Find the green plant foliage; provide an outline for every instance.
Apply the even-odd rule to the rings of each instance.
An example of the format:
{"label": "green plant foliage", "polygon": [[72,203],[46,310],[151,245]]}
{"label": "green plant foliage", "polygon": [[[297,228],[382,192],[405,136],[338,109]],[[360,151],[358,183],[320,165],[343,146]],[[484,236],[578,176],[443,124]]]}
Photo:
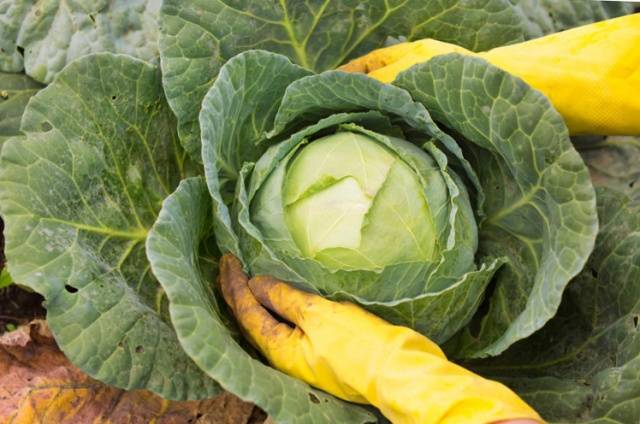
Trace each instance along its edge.
{"label": "green plant foliage", "polygon": [[199,158],[199,144],[198,107],[225,62],[238,53],[250,49],[265,49],[285,55],[304,68],[319,71],[335,68],[347,60],[383,45],[388,36],[403,36],[409,39],[432,37],[458,43],[474,50],[480,50],[525,39],[521,22],[523,17],[510,7],[508,0],[383,1],[379,0],[360,2],[349,0],[314,2],[284,1],[277,3],[270,1],[232,2],[225,0],[166,0],[161,11],[162,28],[160,46],[164,82],[168,100],[179,121],[179,133],[185,147],[195,158]]}
{"label": "green plant foliage", "polygon": [[[333,298],[353,300],[394,323],[412,326],[440,343],[449,339],[448,350],[459,358],[495,355],[543,326],[555,314],[565,286],[582,268],[592,248],[597,228],[594,193],[585,165],[569,141],[565,125],[546,98],[521,81],[479,59],[455,55],[439,56],[400,75],[394,86],[381,84],[362,75],[333,72],[309,75],[282,56],[262,51],[249,51],[226,63],[203,103],[200,120],[203,131],[203,159],[209,190],[214,200],[214,227],[221,251],[236,253],[251,274],[269,274]],[[398,187],[409,184],[417,174],[432,214],[434,236],[437,242],[432,255],[376,268],[343,264],[314,257],[296,235],[296,230],[313,237],[308,229],[299,230],[296,221],[313,219],[304,214],[293,217],[288,211],[292,187],[302,187],[305,198],[337,186],[341,178],[321,177],[313,189],[305,189],[324,168],[322,157],[311,161],[316,164],[305,173],[296,174],[296,160],[307,160],[304,152],[325,134],[361,134],[409,170],[409,176],[385,177]],[[455,332],[469,323],[483,298],[491,278],[499,268],[486,313],[479,313],[470,324],[481,329],[477,335],[466,329],[452,339]],[[377,221],[397,226],[403,215],[381,215],[374,209],[368,212],[362,238]],[[358,202],[358,191],[338,189],[344,200]],[[358,154],[332,157],[327,163],[358,161]],[[392,196],[384,201],[400,210],[405,201]],[[345,164],[335,172],[351,172]],[[332,237],[346,237],[346,229]]]}
{"label": "green plant foliage", "polygon": [[610,188],[627,194],[633,197],[638,195],[638,187],[640,187],[640,152],[640,137],[611,136],[604,138],[600,138],[595,142],[590,140],[577,144],[582,156],[589,168],[594,185]]}
{"label": "green plant foliage", "polygon": [[220,383],[223,387],[239,396],[260,406],[277,422],[304,423],[356,423],[372,422],[374,417],[360,407],[338,400],[264,364],[246,351],[240,336],[222,304],[212,288],[211,264],[197,260],[202,245],[210,239],[212,213],[207,188],[203,178],[192,178],[183,181],[175,192],[165,200],[162,211],[147,240],[147,253],[154,273],[159,279],[169,298],[171,317],[182,346],[189,355],[206,373]]}
{"label": "green plant foliage", "polygon": [[628,6],[606,5],[580,0],[527,0],[523,2],[510,0],[408,0],[398,1],[374,0],[365,2],[350,0],[328,0],[308,2],[285,0],[278,2],[267,0],[236,1],[222,0],[165,0],[161,12],[161,28],[159,44],[165,90],[169,104],[178,118],[181,141],[194,159],[200,160],[200,131],[198,115],[203,98],[214,81],[222,65],[234,55],[250,49],[264,49],[285,55],[302,67],[317,72],[335,68],[351,59],[395,40],[415,40],[429,37],[463,46],[476,52],[536,37],[547,33],[630,12]]}
{"label": "green plant foliage", "polygon": [[518,343],[498,358],[470,365],[478,372],[502,380],[514,388],[550,422],[567,423],[608,423],[623,424],[636,422],[640,414],[640,340],[638,331],[640,315],[640,207],[638,195],[633,198],[608,188],[599,188],[597,192],[599,217],[601,228],[594,251],[586,266],[567,289],[558,313],[541,331]]}
{"label": "green plant foliage", "polygon": [[6,268],[3,268],[0,274],[0,289],[7,287],[13,283],[13,281],[11,277]]}
{"label": "green plant foliage", "polygon": [[161,0],[85,0],[79,1],[57,0],[44,0],[35,2],[31,0],[0,0],[0,72],[18,72],[24,69],[27,75],[40,82],[50,83],[59,72],[72,60],[91,53],[104,52],[123,53],[146,60],[154,60],[158,58],[157,42],[158,34],[158,22]]}
{"label": "green plant foliage", "polygon": [[614,1],[553,0],[510,0],[514,7],[520,10],[528,19],[526,30],[531,37],[537,37],[593,22],[628,14],[633,12],[633,3]]}
{"label": "green plant foliage", "polygon": [[5,143],[0,161],[0,204],[5,224],[6,254],[9,270],[16,280],[43,295],[46,300],[48,322],[61,349],[76,365],[95,378],[126,389],[145,388],[171,399],[211,397],[220,391],[219,386],[200,371],[180,347],[169,320],[166,296],[150,271],[143,247],[149,230],[157,216],[162,201],[186,174],[185,154],[178,143],[174,119],[164,100],[157,67],[123,55],[98,54],[78,60],[61,72],[55,81],[32,98],[24,114],[21,129],[25,136],[12,138]]}
{"label": "green plant foliage", "polygon": [[631,12],[630,4],[574,0],[320,0],[316,1],[218,0],[0,0],[0,212],[5,223],[6,265],[0,276],[0,288],[15,281],[44,296],[48,322],[61,349],[75,365],[100,381],[126,389],[145,389],[174,400],[212,398],[225,389],[261,407],[277,423],[364,423],[380,421],[368,408],[344,402],[273,369],[245,340],[215,285],[219,254],[235,253],[249,275],[268,274],[333,300],[353,302],[395,324],[406,325],[440,343],[450,357],[515,389],[551,423],[636,423],[640,414],[640,202],[640,140],[636,137],[580,137],[570,141],[564,121],[544,96],[516,77],[480,59],[454,54],[439,56],[404,71],[391,85],[333,69],[351,59],[394,42],[431,37],[481,51]]}
{"label": "green plant foliage", "polygon": [[639,386],[640,346],[638,339],[640,284],[640,239],[638,235],[640,228],[640,190],[634,185],[638,179],[637,165],[640,152],[640,146],[635,137],[608,137],[595,140],[580,140],[581,154],[589,168],[596,189],[600,229],[593,252],[584,268],[568,287],[556,316],[541,330],[530,337],[517,343],[497,358],[465,363],[478,372],[503,381],[515,389],[551,423],[612,423],[619,424],[635,422],[640,415],[638,400]]}
{"label": "green plant foliage", "polygon": [[42,85],[34,81],[25,75],[21,74],[0,73],[0,145],[8,138],[20,134],[20,124],[23,113],[30,98],[42,88]]}
{"label": "green plant foliage", "polygon": [[[560,295],[570,279],[581,270],[592,248],[597,225],[594,210],[594,195],[588,174],[579,155],[570,144],[564,123],[543,95],[526,87],[524,83],[474,59],[450,60],[455,54],[435,58],[400,75],[395,83],[413,92],[415,98],[424,103],[436,120],[453,129],[470,142],[468,157],[477,172],[486,197],[486,215],[479,227],[480,255],[495,255],[509,258],[509,264],[498,277],[487,315],[483,317],[479,333],[464,332],[449,348],[457,356],[481,356],[498,354],[515,341],[528,336],[553,317],[560,301]],[[454,96],[453,92],[470,93],[461,97]]]}

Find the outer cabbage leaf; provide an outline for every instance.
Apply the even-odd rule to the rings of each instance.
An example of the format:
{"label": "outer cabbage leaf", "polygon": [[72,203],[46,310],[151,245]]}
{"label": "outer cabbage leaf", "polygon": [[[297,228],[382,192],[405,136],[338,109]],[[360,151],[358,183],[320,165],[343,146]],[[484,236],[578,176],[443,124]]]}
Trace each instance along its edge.
{"label": "outer cabbage leaf", "polygon": [[437,57],[400,74],[394,83],[406,89],[431,112],[435,119],[460,134],[461,144],[479,177],[486,196],[486,217],[479,225],[479,255],[506,256],[510,262],[498,275],[489,302],[489,309],[482,321],[478,333],[466,329],[448,348],[456,356],[483,356],[499,354],[516,341],[527,337],[540,328],[556,313],[565,286],[582,268],[593,247],[597,229],[594,192],[586,167],[570,142],[565,124],[546,97],[519,79],[480,59],[452,54]]}
{"label": "outer cabbage leaf", "polygon": [[347,60],[383,45],[388,36],[402,36],[411,40],[430,37],[459,44],[478,51],[525,39],[523,15],[514,9],[508,0],[426,0],[376,0],[365,2],[350,0],[327,0],[306,2],[286,0],[276,2],[265,0],[238,1],[220,0],[165,0],[161,13],[162,25],[160,47],[164,84],[168,100],[179,120],[179,133],[185,148],[199,160],[199,146],[198,107],[223,64],[234,55],[250,49],[265,49],[285,55],[301,66],[314,71],[321,71],[335,68]]}
{"label": "outer cabbage leaf", "polygon": [[17,0],[0,0],[0,71],[5,72],[21,72],[24,68],[23,57],[17,46],[17,39],[20,29],[21,24],[24,20],[30,6],[30,2]]}
{"label": "outer cabbage leaf", "polygon": [[627,14],[633,11],[632,3],[605,1],[561,0],[510,0],[514,6],[527,16],[529,21],[526,31],[530,38],[536,37],[582,25]]}
{"label": "outer cabbage leaf", "polygon": [[611,136],[586,143],[578,148],[590,171],[592,182],[597,186],[610,188],[634,196],[638,196],[640,184],[640,137]]}
{"label": "outer cabbage leaf", "polygon": [[26,135],[6,141],[2,151],[0,178],[0,204],[5,222],[6,254],[11,275],[45,297],[49,324],[61,349],[74,364],[96,379],[126,389],[145,388],[171,399],[211,397],[220,391],[219,386],[199,369],[182,350],[169,321],[166,296],[151,273],[143,248],[148,230],[155,220],[161,203],[185,174],[185,154],[178,143],[174,118],[163,97],[158,68],[141,61],[123,55],[97,54],[75,61],[59,74],[56,81],[32,98],[24,114],[21,130]]}
{"label": "outer cabbage leaf", "polygon": [[45,0],[36,2],[29,0],[0,0],[0,71],[17,72],[25,69],[26,74],[38,81],[48,84],[63,67],[74,59],[91,53],[104,52],[123,53],[146,60],[156,60],[158,56],[157,44],[158,30],[158,22],[161,0]]}
{"label": "outer cabbage leaf", "polygon": [[232,253],[241,258],[237,237],[232,228],[228,208],[225,203],[232,196],[242,163],[260,156],[267,146],[258,143],[265,133],[270,129],[281,98],[286,88],[292,82],[310,73],[293,64],[285,57],[264,52],[254,52],[250,51],[231,60],[221,74],[217,84],[211,90],[203,103],[201,118],[203,133],[202,155],[208,185],[214,204],[214,222],[218,244],[223,251]]}
{"label": "outer cabbage leaf", "polygon": [[165,0],[161,12],[162,28],[159,42],[165,89],[170,104],[178,118],[180,138],[194,159],[200,160],[198,114],[199,106],[222,65],[236,54],[251,49],[265,49],[285,55],[301,66],[314,71],[333,69],[350,59],[382,46],[391,39],[415,40],[429,37],[457,44],[476,52],[536,37],[551,32],[630,12],[627,6],[579,0],[527,0],[523,3],[512,0],[404,0],[359,2],[352,0],[316,0],[309,2],[286,0],[275,2],[264,0],[241,1],[219,0]]}
{"label": "outer cabbage leaf", "polygon": [[0,73],[0,145],[8,138],[20,134],[20,125],[22,116],[25,108],[30,98],[42,88],[42,85],[23,74]]}
{"label": "outer cabbage leaf", "polygon": [[584,269],[567,289],[557,316],[540,331],[529,338],[516,344],[499,357],[470,364],[478,372],[504,381],[516,390],[550,422],[575,423],[623,424],[638,422],[640,415],[640,270],[640,202],[637,196],[633,199],[622,193],[606,188],[597,188],[598,208],[601,227],[593,254]]}
{"label": "outer cabbage leaf", "polygon": [[212,276],[200,266],[198,259],[200,246],[207,240],[210,233],[212,220],[210,199],[204,179],[192,178],[183,181],[175,192],[164,201],[163,208],[147,242],[147,253],[154,272],[165,289],[170,302],[170,314],[181,344],[185,350],[199,366],[226,389],[246,400],[253,402],[262,408],[277,422],[300,423],[361,423],[374,421],[373,416],[360,407],[338,400],[268,366],[249,354],[238,341],[239,336],[229,322],[226,309],[220,306],[223,302],[214,285]]}

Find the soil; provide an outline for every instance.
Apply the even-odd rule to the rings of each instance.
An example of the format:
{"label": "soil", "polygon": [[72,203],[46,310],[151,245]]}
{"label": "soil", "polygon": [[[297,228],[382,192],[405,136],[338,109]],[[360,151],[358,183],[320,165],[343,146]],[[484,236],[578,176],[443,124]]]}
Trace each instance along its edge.
{"label": "soil", "polygon": [[[46,312],[42,305],[43,297],[35,293],[25,290],[14,284],[0,290],[0,334],[13,329],[22,324],[26,324],[34,319],[44,318]],[[0,271],[4,268],[5,263],[4,250],[4,238],[1,234],[5,227],[1,219],[0,222]]]}
{"label": "soil", "polygon": [[0,334],[10,330],[14,329],[20,325],[25,324],[35,319],[41,319],[45,317],[45,310],[42,306],[43,298],[38,294],[24,290],[14,284],[10,286],[0,290]]}

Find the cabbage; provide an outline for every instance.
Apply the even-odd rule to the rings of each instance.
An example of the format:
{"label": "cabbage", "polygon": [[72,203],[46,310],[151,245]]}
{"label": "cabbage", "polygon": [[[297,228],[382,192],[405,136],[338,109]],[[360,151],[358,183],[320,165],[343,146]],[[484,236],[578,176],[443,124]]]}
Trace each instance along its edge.
{"label": "cabbage", "polygon": [[219,249],[239,256],[250,274],[268,274],[336,300],[350,300],[396,324],[408,326],[447,346],[448,353],[461,358],[495,356],[544,325],[556,312],[565,286],[582,268],[593,247],[597,228],[595,197],[586,166],[571,145],[564,123],[545,97],[516,78],[482,60],[454,54],[436,57],[401,74],[393,85],[385,85],[363,75],[332,71],[313,75],[282,56],[262,51],[247,51],[227,62],[203,102],[200,120],[202,131],[202,156],[209,191],[214,202],[214,229]]}
{"label": "cabbage", "polygon": [[[261,186],[251,207],[252,220],[265,236],[282,247],[283,252],[315,260],[330,270],[373,270],[382,271],[385,267],[401,263],[422,262],[432,263],[446,241],[441,236],[448,223],[445,215],[434,216],[432,209],[438,210],[446,207],[450,192],[434,160],[424,151],[415,148],[415,160],[430,173],[421,175],[391,149],[395,146],[411,151],[413,146],[405,140],[387,139],[390,143],[388,147],[361,133],[340,131],[335,134],[321,138],[284,159]],[[467,197],[461,201],[466,209],[471,209]],[[476,232],[475,224],[468,227]]]}

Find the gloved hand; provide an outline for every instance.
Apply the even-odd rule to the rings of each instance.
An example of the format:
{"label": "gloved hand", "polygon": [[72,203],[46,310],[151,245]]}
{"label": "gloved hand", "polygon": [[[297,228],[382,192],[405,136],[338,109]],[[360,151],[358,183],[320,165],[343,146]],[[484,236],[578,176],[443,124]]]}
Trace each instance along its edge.
{"label": "gloved hand", "polygon": [[[411,329],[392,325],[353,304],[332,302],[316,295],[300,291],[269,276],[257,276],[248,281],[237,258],[228,254],[221,258],[219,279],[224,298],[252,342],[266,357],[273,366],[316,387],[348,401],[373,404],[393,423],[449,424],[492,423],[507,419],[509,423],[535,424],[541,421],[536,412],[504,385],[483,378],[449,361],[437,345]],[[271,310],[294,326],[278,320],[267,311]]]}
{"label": "gloved hand", "polygon": [[521,78],[533,87],[544,93],[564,118],[571,134],[632,135],[640,135],[640,13],[595,23],[529,41],[502,47],[481,53],[474,53],[458,46],[429,39],[400,44],[374,51],[341,67],[345,71],[366,73],[371,77],[387,83],[392,82],[400,72],[415,64],[426,61],[434,56],[454,52],[482,57],[491,63]]}

